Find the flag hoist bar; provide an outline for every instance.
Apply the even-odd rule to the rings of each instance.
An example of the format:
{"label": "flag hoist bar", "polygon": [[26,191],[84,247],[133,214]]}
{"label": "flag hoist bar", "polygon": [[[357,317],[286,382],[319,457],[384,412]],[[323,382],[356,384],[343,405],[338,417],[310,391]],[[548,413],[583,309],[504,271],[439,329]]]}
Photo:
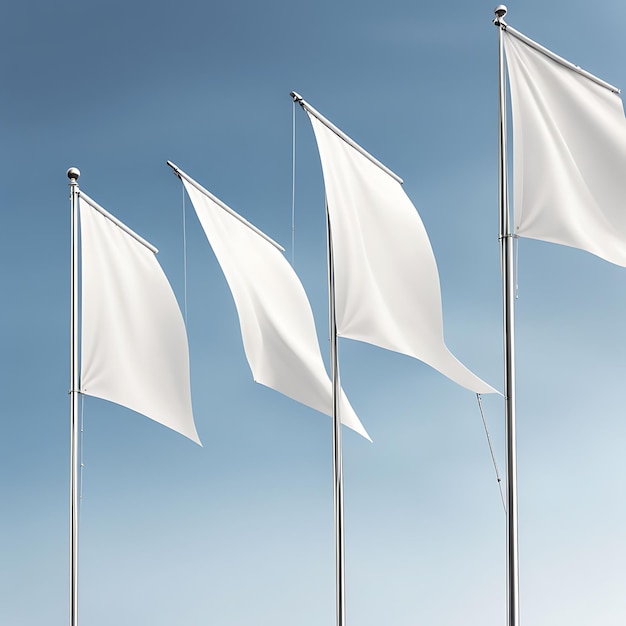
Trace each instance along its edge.
{"label": "flag hoist bar", "polygon": [[148,242],[101,206],[83,192],[78,190],[78,196],[88,204],[95,210],[113,223],[138,242],[143,245],[155,254],[158,254],[158,249]]}
{"label": "flag hoist bar", "polygon": [[[505,22],[502,18],[506,12],[506,6],[500,5],[496,10],[497,21],[493,22],[532,48],[543,54],[547,57],[569,69],[581,75],[595,83],[617,94],[621,93],[620,89],[603,80],[551,51],[512,27]],[[498,17],[498,10],[504,10],[502,17]]]}
{"label": "flag hoist bar", "polygon": [[286,251],[283,247],[268,236],[240,215],[234,211],[218,198],[177,167],[175,164],[168,160],[167,163],[181,180],[183,179],[192,185],[216,204],[225,211],[252,230],[282,252]]}
{"label": "flag hoist bar", "polygon": [[358,152],[401,184],[404,183],[402,179],[359,145],[344,133],[308,103],[295,91],[290,94],[294,101],[301,105],[303,109],[315,117],[339,137]]}

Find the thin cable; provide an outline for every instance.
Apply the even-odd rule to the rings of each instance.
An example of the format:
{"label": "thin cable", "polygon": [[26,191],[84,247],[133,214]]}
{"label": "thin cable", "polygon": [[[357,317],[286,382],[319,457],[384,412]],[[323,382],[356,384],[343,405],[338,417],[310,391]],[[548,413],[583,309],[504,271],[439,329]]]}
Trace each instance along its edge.
{"label": "thin cable", "polygon": [[183,232],[183,275],[184,289],[183,302],[185,327],[187,325],[187,249],[186,226],[186,216],[185,193],[184,185],[181,178],[182,202],[182,210]]}
{"label": "thin cable", "polygon": [[515,299],[519,299],[519,284],[518,280],[519,256],[519,239],[516,235],[513,240],[514,252],[514,269]]}
{"label": "thin cable", "polygon": [[484,427],[493,463],[495,471],[502,502],[505,513],[506,515],[506,505],[504,495],[502,489],[502,484],[493,448],[490,436],[486,422],[483,408],[481,395],[478,392],[476,395],[482,420]]}
{"label": "thin cable", "polygon": [[79,409],[80,417],[80,441],[79,445],[80,451],[80,462],[79,485],[79,497],[78,518],[80,522],[80,514],[82,509],[83,487],[84,459],[83,453],[84,447],[84,394],[80,393],[80,405]]}
{"label": "thin cable", "polygon": [[291,237],[291,260],[292,268],[295,264],[295,189],[296,167],[296,101],[294,100],[292,104],[292,194]]}

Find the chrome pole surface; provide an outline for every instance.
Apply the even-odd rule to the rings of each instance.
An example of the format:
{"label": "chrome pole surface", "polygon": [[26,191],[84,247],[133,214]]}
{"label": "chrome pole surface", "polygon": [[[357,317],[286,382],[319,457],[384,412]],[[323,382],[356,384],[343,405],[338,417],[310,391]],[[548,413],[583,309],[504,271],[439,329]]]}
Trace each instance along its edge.
{"label": "chrome pole surface", "polygon": [[333,430],[333,440],[332,444],[333,456],[334,504],[335,526],[336,578],[336,626],[345,626],[346,617],[345,602],[345,561],[343,511],[343,485],[342,462],[341,422],[339,413],[340,381],[338,363],[338,348],[336,322],[335,303],[334,265],[331,227],[327,204],[326,207],[328,264],[330,348],[333,408],[332,422]]}
{"label": "chrome pole surface", "polygon": [[501,250],[501,263],[503,292],[504,366],[504,383],[506,434],[507,494],[507,604],[508,626],[519,626],[519,576],[518,543],[517,485],[515,389],[514,311],[515,298],[514,271],[514,236],[512,232],[508,196],[506,129],[506,83],[503,32],[506,26],[503,20],[507,10],[503,4],[495,8],[494,24],[498,27],[499,65],[499,235]]}
{"label": "chrome pole surface", "polygon": [[70,168],[67,173],[69,179],[71,215],[71,269],[70,354],[70,528],[70,595],[69,618],[70,626],[77,626],[78,622],[78,510],[79,506],[78,477],[79,468],[78,453],[79,430],[78,417],[78,391],[79,387],[78,354],[78,206],[78,180],[80,173],[77,168]]}

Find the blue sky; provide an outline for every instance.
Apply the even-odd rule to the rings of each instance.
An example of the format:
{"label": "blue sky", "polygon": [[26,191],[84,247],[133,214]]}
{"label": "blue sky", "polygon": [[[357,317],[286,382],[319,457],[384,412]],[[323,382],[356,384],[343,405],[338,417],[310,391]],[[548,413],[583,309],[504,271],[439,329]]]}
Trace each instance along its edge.
{"label": "blue sky", "polygon": [[[494,4],[474,1],[435,5],[402,1],[292,2],[47,2],[28,0],[12,6],[3,24],[0,177],[0,283],[2,287],[0,462],[0,623],[18,626],[67,624],[68,584],[69,365],[69,207],[66,168],[81,168],[80,188],[152,243],[182,305],[184,299],[182,186],[165,164],[168,158],[288,249],[312,302],[324,356],[328,354],[323,184],[315,143],[305,112],[296,110],[296,249],[291,251],[292,89],[402,177],[429,233],[441,276],[447,344],[457,357],[494,386],[502,387],[501,307],[497,226],[497,32],[491,23]],[[203,448],[135,413],[94,398],[85,399],[84,486],[81,514],[80,612],[82,625],[314,625],[334,623],[334,567],[330,419],[251,382],[231,295],[187,199],[187,303],[194,411]],[[533,241],[520,242],[517,312],[521,614],[524,625],[618,625],[626,620],[624,420],[621,393],[626,367],[626,271],[582,252]],[[416,360],[344,340],[339,350],[343,386],[375,443],[345,432],[344,451],[348,622],[361,625],[501,625],[505,619],[505,518],[475,397]],[[616,86],[626,87],[623,3],[536,2],[509,3],[509,24]],[[488,397],[485,410],[501,472],[504,467],[502,399]]]}

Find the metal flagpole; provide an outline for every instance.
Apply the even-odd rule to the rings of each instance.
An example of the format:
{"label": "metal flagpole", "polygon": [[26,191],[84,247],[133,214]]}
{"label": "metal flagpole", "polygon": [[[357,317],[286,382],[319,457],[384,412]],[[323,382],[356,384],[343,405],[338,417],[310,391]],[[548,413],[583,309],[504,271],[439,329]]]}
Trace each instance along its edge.
{"label": "metal flagpole", "polygon": [[[336,576],[336,626],[345,626],[346,620],[345,595],[345,558],[343,512],[343,473],[342,464],[341,421],[339,413],[339,405],[341,389],[338,362],[338,349],[335,302],[334,263],[331,226],[327,200],[326,202],[327,245],[328,261],[329,318],[333,413],[332,414],[333,436],[332,440],[334,496]],[[369,159],[396,179],[402,182],[397,176],[365,151],[303,100],[301,96],[295,92],[291,92],[291,97],[307,111],[315,116],[348,143]]]}
{"label": "metal flagpole", "polygon": [[345,626],[346,615],[345,606],[345,562],[343,512],[343,482],[342,459],[341,424],[339,412],[340,384],[338,361],[338,348],[335,306],[334,265],[331,226],[327,202],[326,205],[327,238],[328,260],[329,318],[333,411],[332,415],[333,431],[332,447],[333,451],[334,510],[335,518],[336,587],[336,626]]}
{"label": "metal flagpole", "polygon": [[506,133],[506,115],[505,70],[503,32],[506,26],[503,19],[507,12],[506,6],[500,4],[495,10],[494,24],[498,27],[499,33],[498,43],[499,47],[499,235],[501,250],[501,265],[503,285],[504,371],[504,386],[506,429],[507,497],[507,598],[508,626],[519,626],[519,579],[517,499],[516,426],[515,403],[514,311],[515,296],[514,289],[514,236],[512,232],[508,196]]}
{"label": "metal flagpole", "polygon": [[78,458],[79,427],[78,418],[79,379],[78,360],[78,200],[79,190],[77,181],[81,172],[76,168],[72,167],[66,172],[70,182],[71,228],[71,294],[70,331],[70,463],[70,618],[70,626],[77,626],[78,622],[78,509],[79,505],[78,482],[79,463]]}

